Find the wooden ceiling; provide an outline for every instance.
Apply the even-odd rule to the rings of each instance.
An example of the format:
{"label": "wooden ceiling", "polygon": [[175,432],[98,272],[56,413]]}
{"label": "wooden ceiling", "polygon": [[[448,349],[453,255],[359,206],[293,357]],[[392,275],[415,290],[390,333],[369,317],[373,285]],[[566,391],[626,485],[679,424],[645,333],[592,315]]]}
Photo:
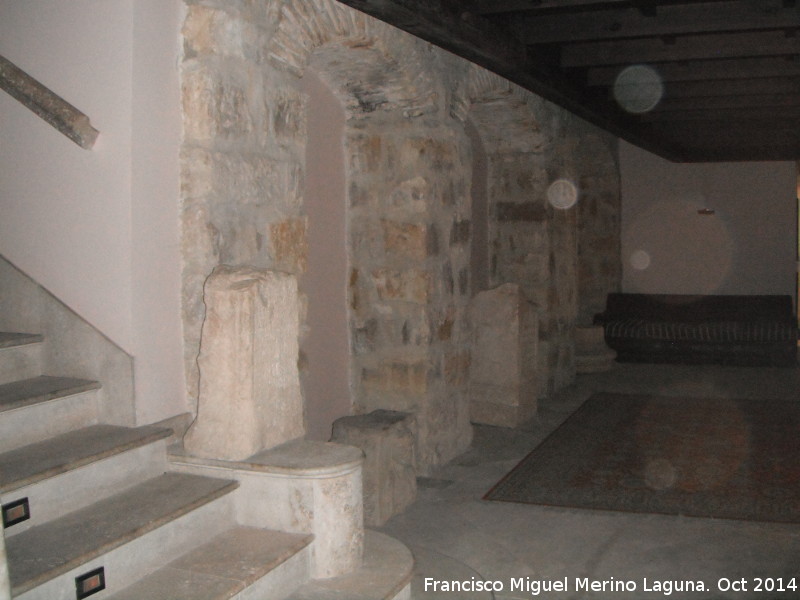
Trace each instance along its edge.
{"label": "wooden ceiling", "polygon": [[338,0],[448,50],[505,77],[638,146],[675,161],[800,160],[800,0]]}

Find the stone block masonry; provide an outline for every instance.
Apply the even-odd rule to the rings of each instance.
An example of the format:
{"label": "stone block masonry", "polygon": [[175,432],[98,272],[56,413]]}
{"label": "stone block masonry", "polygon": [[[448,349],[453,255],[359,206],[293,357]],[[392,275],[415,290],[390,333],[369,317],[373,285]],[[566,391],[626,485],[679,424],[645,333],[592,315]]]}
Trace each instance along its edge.
{"label": "stone block masonry", "polygon": [[[347,117],[342,147],[347,179],[347,237],[341,243],[347,247],[350,278],[347,286],[352,414],[383,410],[409,412],[415,417],[414,449],[417,468],[422,474],[460,454],[470,443],[469,372],[476,355],[467,308],[476,290],[470,270],[472,253],[486,252],[491,287],[512,282],[538,307],[538,356],[526,357],[536,367],[537,395],[542,396],[574,377],[573,331],[584,293],[592,301],[619,280],[617,251],[617,167],[608,136],[539,98],[459,58],[332,0],[266,0],[262,1],[187,0],[182,63],[184,137],[182,149],[183,317],[187,388],[192,399],[198,398],[197,356],[206,313],[201,285],[219,264],[242,265],[303,276],[311,227],[304,209],[305,152],[307,141],[306,99],[298,89],[298,78],[312,68],[340,101]],[[558,213],[547,205],[545,192],[553,178],[571,175],[594,207]],[[473,215],[471,184],[476,152],[465,129],[468,120],[478,133],[486,155],[487,215]],[[489,248],[474,249],[476,222],[488,231]],[[322,300],[299,298],[300,336],[305,329],[303,304]]]}

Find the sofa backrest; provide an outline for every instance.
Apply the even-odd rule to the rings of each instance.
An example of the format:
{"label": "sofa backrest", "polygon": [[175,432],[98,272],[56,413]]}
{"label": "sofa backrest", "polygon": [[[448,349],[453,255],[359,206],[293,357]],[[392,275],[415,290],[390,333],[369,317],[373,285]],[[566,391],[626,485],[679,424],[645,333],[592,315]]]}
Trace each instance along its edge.
{"label": "sofa backrest", "polygon": [[671,321],[693,322],[713,320],[738,321],[795,321],[792,296],[786,295],[693,295],[613,293],[608,295],[606,309],[600,320],[605,321],[615,318],[638,318]]}

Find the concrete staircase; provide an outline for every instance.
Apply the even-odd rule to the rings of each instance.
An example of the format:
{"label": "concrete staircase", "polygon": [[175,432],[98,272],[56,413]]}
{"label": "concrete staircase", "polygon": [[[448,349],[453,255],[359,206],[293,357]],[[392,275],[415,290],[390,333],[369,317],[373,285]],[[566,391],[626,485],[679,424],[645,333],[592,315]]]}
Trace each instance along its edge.
{"label": "concrete staircase", "polygon": [[[0,500],[2,504],[10,597],[21,600],[69,600],[86,597],[98,600],[282,600],[323,600],[337,598],[365,600],[401,600],[410,598],[411,555],[403,545],[384,535],[366,532],[364,562],[354,570],[319,580],[319,557],[325,553],[316,530],[334,531],[330,526],[264,528],[264,522],[291,522],[291,515],[280,514],[280,503],[252,495],[260,487],[247,478],[275,475],[282,481],[292,481],[295,462],[278,453],[284,464],[270,466],[267,458],[248,471],[217,464],[193,464],[185,458],[168,460],[168,444],[174,440],[172,430],[154,425],[131,427],[103,423],[99,381],[41,374],[41,351],[47,340],[36,334],[0,333]],[[336,507],[316,507],[321,512],[335,521]],[[300,481],[308,479],[309,468],[301,466]],[[270,519],[253,518],[251,514],[270,515]],[[0,600],[4,600],[3,584],[0,580]]]}

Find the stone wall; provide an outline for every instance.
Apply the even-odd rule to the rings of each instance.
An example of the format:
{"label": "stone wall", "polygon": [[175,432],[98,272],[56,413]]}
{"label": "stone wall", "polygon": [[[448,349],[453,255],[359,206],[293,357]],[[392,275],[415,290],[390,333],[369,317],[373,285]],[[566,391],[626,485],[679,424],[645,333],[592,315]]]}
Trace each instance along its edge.
{"label": "stone wall", "polygon": [[579,168],[578,173],[581,195],[578,207],[578,325],[583,326],[591,325],[594,315],[604,310],[608,293],[620,291],[622,277],[621,246],[621,194],[617,140],[609,136],[593,132],[583,136],[577,150]]}
{"label": "stone wall", "polygon": [[[261,1],[187,0],[182,69],[184,108],[184,142],[182,150],[183,277],[185,356],[189,397],[196,398],[199,337],[204,314],[201,285],[217,264],[284,270],[301,277],[305,268],[307,220],[303,206],[304,154],[306,139],[305,99],[296,82],[306,69],[313,69],[341,101],[348,119],[343,140],[348,183],[347,204],[348,250],[352,413],[384,409],[415,413],[417,421],[416,459],[423,472],[454,457],[469,445],[468,386],[471,335],[466,306],[474,292],[470,274],[472,147],[464,127],[470,119],[486,151],[488,174],[490,288],[506,282],[518,283],[537,306],[539,318],[539,395],[545,395],[573,378],[573,330],[578,311],[578,239],[592,245],[593,223],[602,221],[614,205],[604,195],[583,191],[603,200],[602,216],[575,208],[560,212],[546,204],[546,189],[554,177],[580,176],[576,165],[587,159],[577,142],[592,134],[603,144],[608,137],[550,104],[469,63],[331,0]],[[614,160],[594,165],[579,185],[596,186],[611,195],[617,176]],[[602,271],[601,258],[591,255],[590,273]],[[609,285],[612,277],[588,284],[591,289]]]}

